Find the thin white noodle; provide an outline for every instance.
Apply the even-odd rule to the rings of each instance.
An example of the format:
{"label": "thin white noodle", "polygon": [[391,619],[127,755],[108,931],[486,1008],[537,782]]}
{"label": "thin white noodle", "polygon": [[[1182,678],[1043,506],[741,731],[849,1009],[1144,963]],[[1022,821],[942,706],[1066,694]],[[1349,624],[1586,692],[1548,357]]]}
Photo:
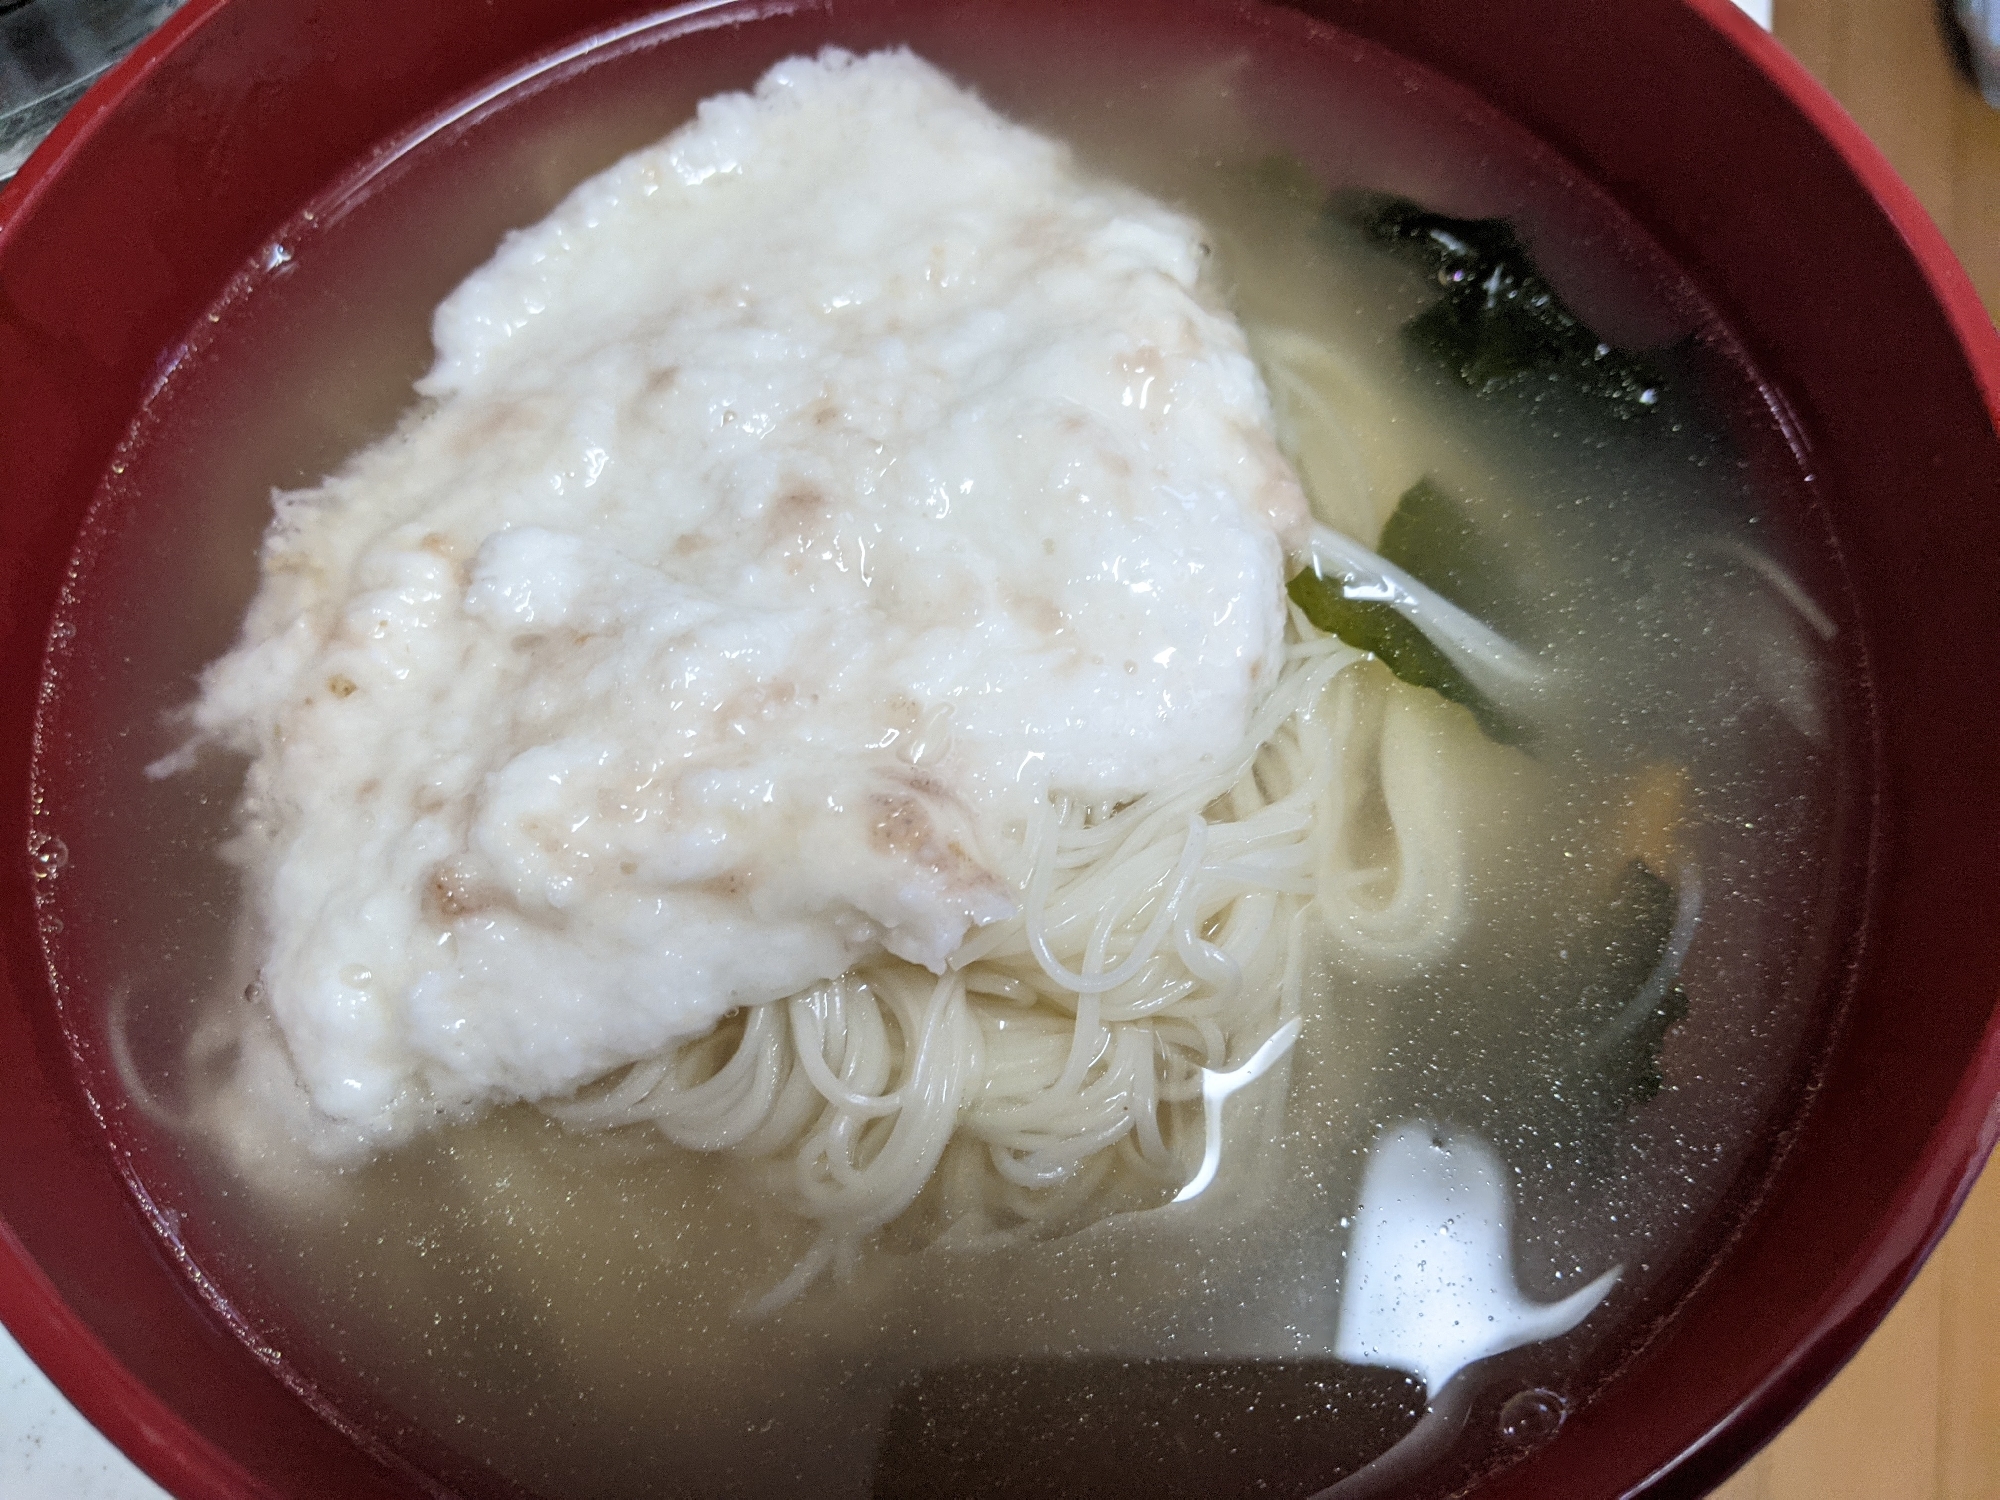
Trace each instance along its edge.
{"label": "thin white noodle", "polygon": [[1824,640],[1833,640],[1839,628],[1829,614],[1810,597],[1792,575],[1772,559],[1736,538],[1715,537],[1696,544],[1719,553],[1752,569]]}
{"label": "thin white noodle", "polygon": [[[649,1124],[679,1145],[776,1160],[793,1204],[819,1230],[811,1252],[748,1312],[769,1312],[852,1261],[863,1241],[909,1212],[932,1183],[939,1242],[966,1245],[1060,1230],[1107,1193],[1138,1203],[1166,1202],[1203,1161],[1203,1077],[1241,1066],[1284,1027],[1302,1020],[1306,949],[1315,929],[1373,962],[1415,966],[1438,958],[1464,919],[1462,823],[1422,714],[1388,688],[1383,673],[1350,671],[1364,656],[1296,617],[1282,672],[1255,712],[1240,754],[1185,781],[1111,808],[1054,796],[1025,833],[1027,877],[1017,915],[973,934],[939,976],[890,959],[744,1014],[739,1035],[694,1041],[546,1110],[582,1130]],[[1378,803],[1389,810],[1387,841],[1353,833],[1360,808]],[[1257,1089],[1283,1090],[1284,1062]]]}
{"label": "thin white noodle", "polygon": [[1345,535],[1320,523],[1312,524],[1309,547],[1311,569],[1322,578],[1341,578],[1346,598],[1387,602],[1421,631],[1477,686],[1502,701],[1545,687],[1550,675],[1536,658],[1395,565]]}

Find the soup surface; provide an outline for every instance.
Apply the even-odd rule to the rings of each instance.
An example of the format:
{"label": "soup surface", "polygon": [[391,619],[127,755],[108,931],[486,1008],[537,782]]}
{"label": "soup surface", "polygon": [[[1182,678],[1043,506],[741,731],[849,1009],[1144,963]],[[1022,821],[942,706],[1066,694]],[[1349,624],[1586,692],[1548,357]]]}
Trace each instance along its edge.
{"label": "soup surface", "polygon": [[[1561,689],[1480,718],[1372,662],[1353,666],[1355,714],[1421,724],[1450,791],[1435,814],[1464,855],[1463,918],[1440,953],[1392,964],[1333,931],[1309,943],[1301,1024],[1282,1066],[1212,1085],[1227,1148],[1205,1189],[1176,1204],[1113,1184],[1033,1233],[954,1238],[938,1203],[979,1160],[947,1152],[929,1192],[834,1274],[746,1317],[809,1254],[815,1235],[751,1163],[665,1145],[649,1130],[575,1131],[522,1104],[345,1160],[210,1129],[235,1060],[203,1046],[257,978],[230,837],[245,762],[211,754],[164,778],[144,771],[180,747],[198,673],[237,638],[275,488],[304,489],[394,427],[431,362],[430,312],[465,275],[592,173],[682,124],[699,101],[825,40],[826,18],[771,17],[742,34],[667,24],[604,42],[434,124],[299,215],[221,298],[142,414],[90,521],[54,646],[41,743],[74,773],[45,795],[44,929],[72,1028],[128,1080],[108,1123],[134,1153],[134,1187],[207,1296],[305,1392],[400,1455],[462,1487],[563,1496],[1316,1492],[1391,1450],[1410,1493],[1442,1493],[1554,1431],[1684,1288],[1755,1184],[1810,1048],[1835,912],[1851,736],[1837,666],[1839,606],[1784,451],[1722,326],[1629,222],[1469,98],[1292,17],[1192,12],[1183,24],[933,8],[844,17],[843,46],[910,45],[1013,118],[1068,143],[1087,172],[1139,189],[1200,223],[1214,252],[1203,285],[1240,322],[1272,397],[1279,437],[1322,521],[1373,549],[1436,495],[1477,545],[1456,597],[1542,662]],[[1641,349],[1658,379],[1641,411],[1560,374],[1475,383],[1408,332],[1450,286],[1371,232],[1354,190],[1394,194],[1460,219],[1507,218],[1566,303],[1610,346]],[[1376,825],[1395,757],[1354,769],[1358,829]]]}

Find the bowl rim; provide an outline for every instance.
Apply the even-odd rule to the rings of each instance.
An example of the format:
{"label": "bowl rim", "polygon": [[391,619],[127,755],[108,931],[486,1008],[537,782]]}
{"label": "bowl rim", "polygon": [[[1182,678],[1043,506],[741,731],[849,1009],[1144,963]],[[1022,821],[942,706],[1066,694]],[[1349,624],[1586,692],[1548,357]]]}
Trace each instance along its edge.
{"label": "bowl rim", "polygon": [[[1907,1170],[1893,1200],[1816,1309],[1812,1329],[1705,1432],[1629,1489],[1627,1499],[1663,1491],[1668,1482],[1702,1471],[1696,1483],[1719,1484],[1777,1436],[1840,1372],[1896,1305],[1947,1231],[1989,1163],[2000,1170],[2000,1009],[1996,1006],[1926,1144]],[[1726,38],[1832,149],[1892,226],[1951,328],[1995,433],[2000,438],[2000,328],[1936,221],[1858,122],[1782,43],[1731,0],[1677,0]]]}
{"label": "bowl rim", "polygon": [[[0,1219],[0,1322],[67,1401],[144,1473],[177,1500],[278,1500],[229,1454],[193,1428],[118,1358],[61,1294],[5,1221]],[[0,185],[0,250],[73,158],[113,114],[142,87],[165,58],[233,0],[186,0],[154,31],[87,89],[6,183]]]}
{"label": "bowl rim", "polygon": [[[1695,1462],[1717,1481],[1750,1457],[1838,1373],[1908,1286],[1948,1228],[2000,1141],[2000,1009],[1995,1009],[1943,1112],[1892,1202],[1815,1318],[1813,1329],[1704,1434],[1626,1492],[1632,1496],[1652,1492]],[[144,1472],[181,1500],[240,1500],[277,1495],[232,1456],[188,1424],[113,1353],[61,1294],[4,1220],[0,1220],[0,1321],[67,1399]],[[2000,334],[1964,267],[1914,192],[1852,117],[1786,48],[1731,0],[1669,0],[1717,31],[1834,152],[1892,226],[1948,323],[1995,429],[2000,434]],[[0,191],[0,248],[100,130],[194,34],[245,0],[186,0],[153,33],[91,86]],[[734,4],[737,0],[693,0],[656,11],[656,18],[688,16]]]}
{"label": "bowl rim", "polygon": [[[1811,1337],[1775,1367],[1698,1441],[1661,1467],[1638,1488],[1648,1489],[1699,1455],[1713,1450],[1731,1473],[1763,1447],[1838,1375],[1908,1288],[1949,1228],[2000,1144],[2000,1009],[1995,1010],[1946,1110],[1905,1181],[1891,1211],[1878,1223],[1852,1277],[1842,1279],[1839,1296],[1823,1309]],[[1947,317],[1996,430],[2000,434],[2000,332],[1965,268],[1928,211],[1856,120],[1787,48],[1730,0],[1681,0],[1722,32],[1835,150],[1893,226]]]}

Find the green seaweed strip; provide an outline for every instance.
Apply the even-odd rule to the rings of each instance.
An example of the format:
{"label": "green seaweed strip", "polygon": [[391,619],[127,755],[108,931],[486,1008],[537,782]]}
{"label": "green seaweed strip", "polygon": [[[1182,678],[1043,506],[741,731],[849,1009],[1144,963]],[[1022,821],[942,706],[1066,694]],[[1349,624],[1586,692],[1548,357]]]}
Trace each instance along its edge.
{"label": "green seaweed strip", "polygon": [[1288,583],[1288,594],[1318,629],[1337,636],[1352,647],[1372,653],[1403,681],[1438,692],[1450,700],[1472,708],[1479,695],[1437,647],[1392,606],[1380,600],[1347,598],[1344,579],[1322,575],[1306,568]]}
{"label": "green seaweed strip", "polygon": [[1475,617],[1509,637],[1525,634],[1530,624],[1521,586],[1492,540],[1474,524],[1466,504],[1426,477],[1406,490],[1385,525],[1376,550],[1379,554]]}
{"label": "green seaweed strip", "polygon": [[1667,955],[1678,904],[1673,886],[1636,861],[1626,869],[1609,911],[1613,929],[1610,971],[1594,989],[1591,1021],[1595,1034],[1583,1053],[1583,1092],[1602,1114],[1619,1114],[1658,1095],[1664,1083],[1661,1056],[1666,1035],[1688,1012],[1688,998],[1675,975],[1654,1007],[1633,1023],[1623,1013]]}
{"label": "green seaweed strip", "polygon": [[1412,685],[1427,688],[1468,709],[1489,737],[1502,744],[1520,744],[1529,737],[1524,727],[1501,712],[1486,695],[1480,692],[1423,633],[1388,603],[1373,599],[1351,599],[1345,594],[1347,579],[1322,575],[1306,568],[1291,578],[1286,591],[1314,626],[1379,659],[1396,677]]}
{"label": "green seaweed strip", "polygon": [[[1502,744],[1521,744],[1531,737],[1525,726],[1502,713],[1421,631],[1384,600],[1348,598],[1345,577],[1323,576],[1306,568],[1290,580],[1286,591],[1313,625],[1376,657],[1402,681],[1432,690],[1470,710],[1488,736]],[[1492,624],[1519,614],[1509,600],[1511,580],[1499,576],[1491,560],[1491,547],[1482,541],[1459,502],[1426,477],[1406,491],[1383,529],[1379,554],[1449,600]]]}
{"label": "green seaweed strip", "polygon": [[1441,362],[1471,389],[1486,394],[1535,376],[1563,379],[1603,401],[1619,416],[1633,418],[1657,408],[1664,387],[1660,373],[1647,359],[1604,343],[1561,301],[1505,219],[1458,219],[1431,212],[1407,200],[1375,194],[1349,194],[1333,198],[1328,211],[1353,220],[1371,238],[1420,262],[1446,290],[1443,297],[1405,326],[1405,337]]}

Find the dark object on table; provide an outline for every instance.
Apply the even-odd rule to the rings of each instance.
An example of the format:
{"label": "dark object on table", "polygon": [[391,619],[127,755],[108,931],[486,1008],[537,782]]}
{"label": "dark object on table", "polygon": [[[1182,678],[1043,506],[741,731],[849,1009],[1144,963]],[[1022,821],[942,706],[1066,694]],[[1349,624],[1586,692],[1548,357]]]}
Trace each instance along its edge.
{"label": "dark object on table", "polygon": [[1947,47],[1960,69],[1979,89],[1990,105],[2000,109],[2000,0],[1938,0],[1939,16]]}
{"label": "dark object on table", "polygon": [[159,25],[181,0],[0,0],[0,182],[12,174],[90,85]]}

